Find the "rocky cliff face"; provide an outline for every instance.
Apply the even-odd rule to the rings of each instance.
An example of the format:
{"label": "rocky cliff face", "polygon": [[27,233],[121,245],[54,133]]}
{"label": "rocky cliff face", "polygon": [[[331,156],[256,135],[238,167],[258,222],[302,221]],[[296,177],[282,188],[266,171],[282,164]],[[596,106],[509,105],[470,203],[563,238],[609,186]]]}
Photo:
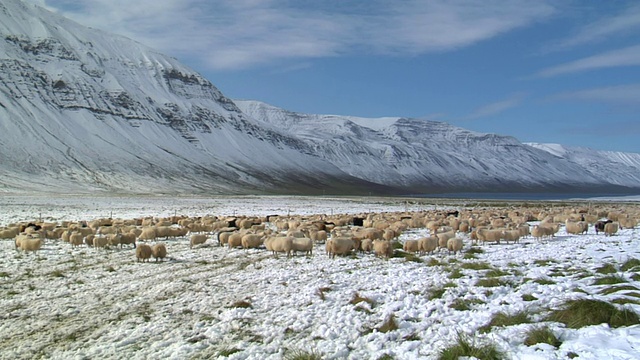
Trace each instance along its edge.
{"label": "rocky cliff face", "polygon": [[357,194],[399,194],[462,190],[489,191],[496,189],[541,191],[571,187],[590,189],[613,186],[624,188],[638,183],[631,170],[612,172],[585,171],[584,163],[561,157],[521,143],[510,137],[472,132],[442,123],[400,118],[373,119],[297,114],[256,102],[233,101],[226,97],[208,80],[173,59],[126,38],[87,28],[36,6],[16,0],[4,0],[0,5],[0,191],[179,193],[224,194],[228,193]]}

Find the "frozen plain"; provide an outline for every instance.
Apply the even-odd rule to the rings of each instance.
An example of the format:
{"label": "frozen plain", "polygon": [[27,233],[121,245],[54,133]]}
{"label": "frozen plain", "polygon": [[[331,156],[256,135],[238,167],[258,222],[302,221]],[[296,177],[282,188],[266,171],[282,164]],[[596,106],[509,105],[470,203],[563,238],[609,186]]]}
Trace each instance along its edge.
{"label": "frozen plain", "polygon": [[[640,259],[640,235],[637,228],[621,230],[616,236],[606,238],[590,229],[587,235],[567,235],[562,228],[555,239],[541,242],[526,237],[517,244],[481,245],[484,251],[467,260],[463,254],[422,256],[422,263],[396,258],[385,260],[366,254],[354,257],[330,259],[319,244],[312,257],[275,258],[265,251],[220,248],[211,240],[203,246],[190,249],[187,238],[166,240],[169,259],[163,263],[136,263],[133,249],[101,250],[83,247],[74,249],[66,242],[48,240],[38,255],[17,253],[11,240],[0,241],[0,359],[86,359],[153,358],[186,359],[222,358],[237,359],[279,359],[296,350],[311,351],[327,359],[377,359],[387,355],[395,359],[437,359],[438,351],[454,343],[459,334],[470,334],[478,343],[494,342],[508,359],[565,359],[576,354],[579,359],[640,359],[640,325],[613,329],[601,324],[572,330],[559,323],[545,322],[563,343],[557,348],[544,344],[529,346],[522,344],[527,330],[540,324],[546,314],[568,299],[589,298],[608,300],[635,297],[640,291],[617,291],[603,296],[602,290],[610,286],[592,284],[600,275],[595,270],[607,262],[618,266],[631,258]],[[0,224],[41,218],[46,221],[89,220],[102,217],[129,218],[148,216],[259,215],[329,214],[433,210],[434,206],[397,199],[377,198],[233,197],[183,199],[150,197],[6,196],[0,199]],[[489,334],[476,331],[498,312],[514,313],[527,310],[533,323],[494,328]],[[486,277],[486,270],[463,269],[462,263],[485,262],[505,273],[501,286],[480,287],[475,282]],[[635,271],[620,271],[616,274],[627,280],[629,285],[640,289]],[[378,329],[392,314],[399,329],[383,333]],[[425,236],[427,229],[405,231],[399,241]],[[469,301],[470,310],[457,310],[451,307],[461,298]],[[372,301],[352,305],[355,293]],[[640,306],[630,302],[623,306],[640,313]],[[462,272],[462,277],[451,277],[454,268]],[[246,308],[233,306],[241,302],[252,305]],[[535,300],[523,301],[523,295],[531,295]],[[439,297],[433,295],[435,290],[444,290]],[[472,246],[465,238],[465,251]]]}

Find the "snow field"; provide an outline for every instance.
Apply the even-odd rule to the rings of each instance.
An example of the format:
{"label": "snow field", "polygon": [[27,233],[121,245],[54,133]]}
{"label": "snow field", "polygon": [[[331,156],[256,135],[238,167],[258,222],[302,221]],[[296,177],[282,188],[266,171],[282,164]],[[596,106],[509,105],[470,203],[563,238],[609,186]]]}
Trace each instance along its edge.
{"label": "snow field", "polygon": [[[454,343],[459,334],[467,334],[480,343],[493,343],[510,359],[565,359],[573,353],[584,359],[634,359],[640,351],[640,329],[638,325],[613,329],[601,324],[572,330],[559,323],[543,321],[548,313],[570,299],[592,298],[610,301],[623,298],[630,302],[622,306],[640,313],[640,286],[637,268],[624,271],[619,266],[631,258],[640,259],[639,229],[626,229],[611,237],[596,235],[591,228],[588,235],[567,235],[562,228],[555,238],[540,242],[528,237],[516,244],[482,245],[473,254],[467,237],[463,253],[455,256],[442,252],[432,256],[420,256],[421,263],[399,257],[386,260],[367,254],[331,259],[324,253],[324,245],[317,245],[312,256],[274,257],[264,250],[221,249],[213,240],[190,250],[188,238],[167,239],[168,258],[165,262],[137,263],[133,248],[117,249],[74,248],[61,241],[48,240],[38,254],[17,253],[11,240],[0,240],[0,359],[48,358],[52,359],[119,358],[145,359],[150,358],[189,359],[217,358],[229,353],[229,359],[280,359],[295,350],[312,351],[327,359],[377,359],[387,354],[396,359],[436,359],[440,350]],[[326,199],[259,197],[229,199],[91,198],[21,198],[3,198],[2,223],[27,219],[40,209],[44,217],[58,220],[87,219],[113,212],[124,218],[152,215],[231,213],[254,215],[327,212],[405,211],[408,203],[395,200],[364,202],[360,199]],[[513,314],[525,310],[533,322],[496,328],[486,333],[479,331],[498,312]],[[546,324],[563,343],[558,348],[545,344],[523,345],[527,330]],[[627,281],[616,285],[594,285],[594,281],[609,275],[597,272],[605,264],[613,265],[614,274]],[[406,231],[398,241],[426,236],[426,229]],[[384,333],[380,328],[392,315],[398,328]],[[623,284],[632,288],[606,294],[602,291]],[[498,279],[498,286],[479,286],[478,281]],[[239,208],[224,207],[233,202]]]}

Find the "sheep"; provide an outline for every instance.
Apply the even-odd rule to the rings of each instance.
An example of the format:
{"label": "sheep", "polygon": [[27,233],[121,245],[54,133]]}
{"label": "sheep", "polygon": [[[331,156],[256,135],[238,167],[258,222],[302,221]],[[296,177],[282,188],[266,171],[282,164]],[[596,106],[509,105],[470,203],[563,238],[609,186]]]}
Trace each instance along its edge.
{"label": "sheep", "polygon": [[233,231],[222,231],[218,233],[218,242],[220,246],[224,246],[223,245],[228,243],[229,236],[230,237],[233,233]]}
{"label": "sheep", "polygon": [[208,239],[208,235],[206,234],[192,234],[190,237],[190,248],[193,248],[194,245],[204,244],[207,240]]}
{"label": "sheep", "polygon": [[1,230],[0,231],[0,239],[10,239],[15,238],[18,234],[18,227],[11,227],[9,228],[5,228]]}
{"label": "sheep", "polygon": [[358,249],[357,245],[360,245],[350,238],[344,237],[338,237],[331,240],[329,248],[329,253],[332,258],[335,258],[335,255],[345,255],[350,254],[353,249]]}
{"label": "sheep", "polygon": [[463,240],[457,237],[453,237],[455,238],[450,238],[447,243],[447,248],[449,252],[449,253],[453,252],[455,256],[463,247]]}
{"label": "sheep", "polygon": [[511,230],[504,230],[503,229],[501,238],[505,240],[508,244],[510,240],[514,242],[514,243],[518,242],[521,236],[521,231],[518,229],[513,229]]}
{"label": "sheep", "polygon": [[[162,243],[159,243],[155,244],[151,247],[152,255],[155,259],[156,263],[157,262],[159,258],[162,262],[165,257],[166,257],[167,251],[166,246]],[[136,252],[137,254],[137,249]]]}
{"label": "sheep", "polygon": [[154,241],[157,237],[157,229],[154,227],[144,227],[146,228],[142,228],[142,231],[138,237],[137,240],[149,240]]}
{"label": "sheep", "polygon": [[373,241],[370,239],[363,239],[361,242],[360,248],[362,252],[369,252],[373,251]]}
{"label": "sheep", "polygon": [[69,237],[69,242],[71,243],[72,247],[74,247],[82,245],[84,237],[81,232],[74,231]]}
{"label": "sheep", "polygon": [[503,233],[502,235],[503,230],[481,228],[483,229],[478,229],[476,232],[478,240],[485,242],[491,241],[495,241],[498,245],[499,244],[501,239],[502,239]]}
{"label": "sheep", "polygon": [[130,232],[119,235],[121,236],[120,241],[120,246],[122,249],[123,245],[133,245],[134,249],[137,245],[135,244],[137,236],[135,232],[131,231]]}
{"label": "sheep", "polygon": [[594,225],[594,229],[597,235],[600,232],[604,232],[605,225],[609,223],[611,223],[614,221],[607,219],[609,220],[604,220],[596,221]]}
{"label": "sheep", "polygon": [[88,234],[84,239],[85,244],[89,247],[93,247],[94,246],[94,242],[95,234]]}
{"label": "sheep", "polygon": [[148,262],[150,257],[151,257],[153,252],[151,246],[150,246],[146,244],[140,244],[136,246],[136,257],[138,262],[142,261],[143,262]]}
{"label": "sheep", "polygon": [[619,229],[619,223],[617,222],[613,222],[605,224],[604,229],[605,236],[611,236],[616,233]]}
{"label": "sheep", "polygon": [[105,248],[108,244],[108,240],[105,235],[96,234],[93,240],[93,246],[96,248]]}
{"label": "sheep", "polygon": [[567,234],[571,234],[576,235],[586,233],[588,229],[588,225],[587,222],[582,221],[578,222],[574,222],[569,219],[568,218],[565,222],[565,229],[567,233]]}
{"label": "sheep", "polygon": [[118,229],[116,233],[108,234],[106,235],[107,241],[109,246],[112,246],[117,247],[121,242],[121,235],[119,232],[119,230]]}
{"label": "sheep", "polygon": [[27,234],[18,234],[15,239],[15,245],[16,249],[20,249],[27,252],[31,251],[35,252],[41,249],[43,241],[40,237],[33,237]]}
{"label": "sheep", "polygon": [[438,245],[438,238],[434,236],[429,236],[431,237],[426,237],[418,239],[419,246],[419,250],[421,255],[427,253],[431,254],[437,249]]}
{"label": "sheep", "polygon": [[292,247],[293,245],[292,250],[295,252],[304,252],[306,256],[307,255],[311,257],[313,248],[314,243],[312,239],[310,238],[304,237],[306,238],[294,238],[293,240]]}
{"label": "sheep", "polygon": [[325,243],[327,240],[327,231],[323,230],[314,231],[313,230],[309,232],[309,236],[314,242],[319,243]]}
{"label": "sheep", "polygon": [[414,253],[419,251],[419,241],[417,240],[406,240],[404,244],[403,245],[403,250],[406,252],[410,253]]}
{"label": "sheep", "polygon": [[241,237],[241,246],[245,249],[253,248],[257,248],[263,245],[263,239],[260,235],[256,234],[247,234]]}
{"label": "sheep", "polygon": [[239,247],[243,246],[242,245],[242,236],[244,235],[238,232],[234,232],[236,233],[231,234],[228,239],[228,245],[229,249]]}
{"label": "sheep", "polygon": [[384,257],[388,259],[389,258],[393,255],[393,247],[390,241],[382,240],[374,240],[373,243],[374,253],[375,253],[377,257]]}
{"label": "sheep", "polygon": [[287,258],[291,256],[293,245],[293,237],[282,237],[268,237],[264,243],[267,250],[272,252],[276,257],[278,252],[284,252],[287,254]]}

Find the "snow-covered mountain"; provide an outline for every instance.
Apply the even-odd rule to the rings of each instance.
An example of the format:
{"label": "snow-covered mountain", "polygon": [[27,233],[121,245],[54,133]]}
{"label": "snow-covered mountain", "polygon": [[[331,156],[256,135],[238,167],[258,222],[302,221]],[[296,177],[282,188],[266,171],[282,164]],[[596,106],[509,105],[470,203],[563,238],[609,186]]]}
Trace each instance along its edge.
{"label": "snow-covered mountain", "polygon": [[37,6],[17,0],[3,0],[0,4],[0,191],[26,191],[71,192],[104,191],[120,193],[286,193],[401,194],[440,191],[614,191],[640,187],[638,180],[638,154],[617,155],[634,159],[606,171],[593,170],[593,161],[606,168],[606,156],[582,151],[580,156],[563,157],[540,148],[523,144],[511,137],[477,133],[437,122],[400,118],[366,119],[351,117],[297,114],[258,102],[229,100],[209,81],[174,59],[126,38],[87,28]]}

